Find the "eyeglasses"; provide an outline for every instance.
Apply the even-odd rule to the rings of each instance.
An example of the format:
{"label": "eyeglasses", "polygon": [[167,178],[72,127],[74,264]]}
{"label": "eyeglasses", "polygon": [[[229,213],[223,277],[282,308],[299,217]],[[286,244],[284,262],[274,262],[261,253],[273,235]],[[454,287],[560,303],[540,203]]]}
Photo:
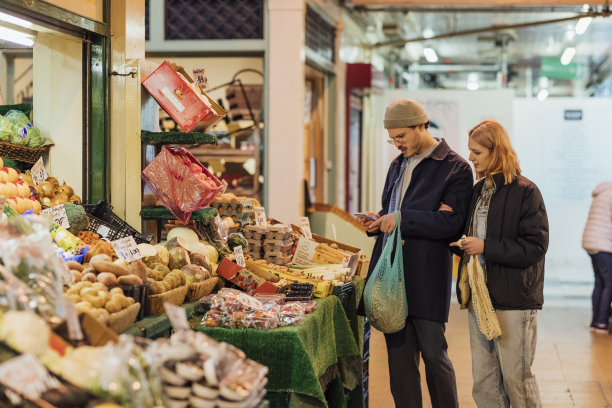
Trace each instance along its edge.
{"label": "eyeglasses", "polygon": [[404,134],[404,136],[392,138],[389,138],[386,140],[388,144],[395,145],[395,146],[402,143],[406,140],[406,136]]}

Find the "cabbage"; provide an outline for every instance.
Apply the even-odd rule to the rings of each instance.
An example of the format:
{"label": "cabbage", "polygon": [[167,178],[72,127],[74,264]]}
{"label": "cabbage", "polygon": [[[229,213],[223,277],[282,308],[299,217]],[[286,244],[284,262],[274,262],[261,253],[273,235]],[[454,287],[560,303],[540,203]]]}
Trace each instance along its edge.
{"label": "cabbage", "polygon": [[[216,248],[205,241],[200,241],[201,245],[195,246],[191,246],[190,249],[194,252],[198,252],[203,254],[207,256],[213,264],[217,264],[219,259],[219,254]],[[197,251],[193,251],[195,247]],[[199,252],[197,249],[200,249]]]}
{"label": "cabbage", "polygon": [[183,227],[175,227],[168,232],[167,239],[169,241],[175,237],[179,237],[183,239],[189,243],[194,242],[198,242],[199,239],[195,231],[189,228]]}
{"label": "cabbage", "polygon": [[29,140],[27,144],[28,147],[35,147],[42,146],[44,143],[44,139],[41,134],[40,130],[36,127],[32,126],[29,130]]}
{"label": "cabbage", "polygon": [[[5,116],[10,122],[12,126],[12,136],[9,141],[12,143],[22,145],[30,145],[29,140],[31,136],[33,127],[28,117],[23,112],[15,110],[10,110]],[[36,143],[40,137],[40,133],[37,128],[36,130],[38,133],[38,137],[35,141]]]}
{"label": "cabbage", "polygon": [[12,137],[12,127],[11,123],[8,119],[3,116],[0,115],[0,141],[9,141]]}
{"label": "cabbage", "polygon": [[23,125],[28,124],[32,125],[28,117],[23,112],[16,110],[11,110],[4,116],[14,125]]}

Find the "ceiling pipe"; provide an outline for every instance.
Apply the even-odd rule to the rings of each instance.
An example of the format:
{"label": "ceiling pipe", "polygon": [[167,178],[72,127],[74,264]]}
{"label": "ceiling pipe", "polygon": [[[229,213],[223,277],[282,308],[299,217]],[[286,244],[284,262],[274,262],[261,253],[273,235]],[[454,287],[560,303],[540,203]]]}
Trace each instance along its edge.
{"label": "ceiling pipe", "polygon": [[449,33],[438,34],[428,38],[420,37],[409,39],[402,39],[379,42],[369,47],[372,48],[379,48],[389,46],[401,46],[407,43],[430,41],[447,38],[473,35],[488,32],[494,32],[512,29],[518,29],[544,25],[554,24],[564,22],[578,20],[585,17],[609,17],[612,13],[609,9],[601,12],[590,12],[570,17],[550,20],[546,20],[515,24],[507,24],[468,30]]}
{"label": "ceiling pipe", "polygon": [[501,69],[500,65],[467,65],[451,64],[425,64],[423,65],[411,65],[408,70],[409,72],[428,73],[438,73],[459,72],[463,72],[467,71],[472,72],[497,72]]}

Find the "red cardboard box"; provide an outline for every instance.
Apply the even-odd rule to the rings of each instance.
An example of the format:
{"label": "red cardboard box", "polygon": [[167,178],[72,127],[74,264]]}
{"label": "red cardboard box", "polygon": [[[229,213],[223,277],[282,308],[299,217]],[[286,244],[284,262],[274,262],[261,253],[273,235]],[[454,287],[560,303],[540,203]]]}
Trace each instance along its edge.
{"label": "red cardboard box", "polygon": [[[155,71],[142,82],[143,86],[147,89],[154,98],[185,132],[188,132],[199,123],[203,122],[206,128],[212,126],[220,119],[226,115],[225,111],[204,93],[201,94],[209,101],[210,107],[199,97],[189,83],[188,83],[180,77],[177,71],[168,61],[164,61]],[[177,67],[183,76],[188,81],[193,82],[191,79],[181,67]]]}
{"label": "red cardboard box", "polygon": [[272,294],[277,293],[278,287],[267,281],[259,276],[252,273],[226,258],[223,258],[217,269],[216,273],[223,278],[235,284],[250,294]]}

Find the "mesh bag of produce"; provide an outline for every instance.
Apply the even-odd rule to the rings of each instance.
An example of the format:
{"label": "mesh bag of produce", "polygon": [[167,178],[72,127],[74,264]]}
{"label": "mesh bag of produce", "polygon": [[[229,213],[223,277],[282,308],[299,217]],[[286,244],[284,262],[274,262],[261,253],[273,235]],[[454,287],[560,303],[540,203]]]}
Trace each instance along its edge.
{"label": "mesh bag of produce", "polygon": [[187,224],[193,211],[207,207],[223,187],[221,182],[213,175],[185,148],[177,147],[168,148],[164,147],[161,152],[142,172],[142,179],[151,189],[161,203],[179,220],[184,224]]}

